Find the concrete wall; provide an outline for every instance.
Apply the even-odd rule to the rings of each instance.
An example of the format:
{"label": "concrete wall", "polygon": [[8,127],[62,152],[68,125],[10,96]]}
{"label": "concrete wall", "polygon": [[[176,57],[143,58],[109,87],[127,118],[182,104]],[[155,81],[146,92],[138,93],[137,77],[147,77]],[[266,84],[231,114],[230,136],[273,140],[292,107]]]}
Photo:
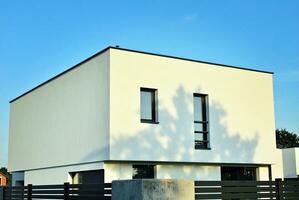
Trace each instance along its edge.
{"label": "concrete wall", "polygon": [[194,185],[194,181],[186,180],[153,180],[147,179],[142,180],[130,180],[116,181],[112,182],[112,200],[195,200]]}
{"label": "concrete wall", "polygon": [[65,165],[98,161],[108,158],[109,130],[108,124],[109,116],[109,50],[76,68],[51,81],[30,93],[11,103],[10,108],[10,120],[9,151],[8,166],[10,171],[19,171]]}
{"label": "concrete wall", "polygon": [[[276,150],[272,78],[271,74],[217,66],[206,64],[125,51],[112,49],[110,53],[110,160],[164,161],[240,163],[273,164],[273,174],[278,177],[282,175],[281,158],[280,152]],[[209,95],[209,110],[211,150],[194,150],[193,115],[193,93],[204,93]],[[158,118],[159,124],[140,123],[140,87],[145,87],[158,89]]]}
{"label": "concrete wall", "polygon": [[103,165],[102,161],[97,163],[85,164],[69,166],[59,167],[50,168],[44,169],[30,170],[25,172],[25,185],[30,184],[46,185],[49,184],[62,184],[65,182],[72,182],[72,179],[69,173],[72,172],[95,170],[103,169]]}
{"label": "concrete wall", "polygon": [[299,174],[299,148],[288,148],[286,149],[282,149],[283,159],[283,166],[284,178],[297,178],[297,177]]}

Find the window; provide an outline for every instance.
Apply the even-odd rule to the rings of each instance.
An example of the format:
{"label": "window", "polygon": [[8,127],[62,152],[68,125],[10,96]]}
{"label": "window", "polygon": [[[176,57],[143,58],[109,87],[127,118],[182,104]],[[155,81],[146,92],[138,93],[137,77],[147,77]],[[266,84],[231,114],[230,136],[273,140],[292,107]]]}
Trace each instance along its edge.
{"label": "window", "polygon": [[72,178],[72,184],[99,184],[104,183],[104,171],[103,169],[101,170],[86,171],[76,172],[71,172],[70,174]]}
{"label": "window", "polygon": [[194,94],[194,102],[193,100],[194,106],[194,124],[195,144],[195,149],[209,149],[209,136],[208,107],[208,96],[203,94]]}
{"label": "window", "polygon": [[141,122],[153,123],[157,123],[157,91],[156,89],[142,88],[140,90],[140,108]]}
{"label": "window", "polygon": [[254,167],[221,167],[221,180],[224,181],[231,180],[238,181],[242,180],[243,181],[256,181],[257,179],[257,175],[256,168]]}
{"label": "window", "polygon": [[147,179],[154,178],[155,178],[155,165],[133,165],[133,173],[132,178],[135,179],[144,179],[149,178]]}

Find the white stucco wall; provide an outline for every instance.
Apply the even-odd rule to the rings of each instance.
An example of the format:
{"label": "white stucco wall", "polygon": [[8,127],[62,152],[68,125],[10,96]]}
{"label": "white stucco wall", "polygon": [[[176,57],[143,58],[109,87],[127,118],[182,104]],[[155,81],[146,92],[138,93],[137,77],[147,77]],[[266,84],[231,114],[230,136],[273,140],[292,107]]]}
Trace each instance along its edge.
{"label": "white stucco wall", "polygon": [[295,148],[295,152],[296,164],[296,172],[298,176],[299,174],[299,148],[297,148],[299,147]]}
{"label": "white stucco wall", "polygon": [[128,163],[104,163],[105,177],[105,182],[111,182],[114,180],[121,180],[132,179],[132,175],[133,171],[132,164]]}
{"label": "white stucco wall", "polygon": [[[156,165],[156,171],[155,178],[160,179],[179,179],[200,180],[221,180],[221,167],[216,165],[198,164],[178,163],[174,164],[160,163]],[[132,179],[133,170],[132,163],[120,162],[115,162],[111,163],[104,163],[105,175],[105,182],[110,182],[114,180],[123,180]],[[269,172],[268,167],[259,166],[261,167],[257,167],[257,180],[265,181],[269,181]]]}
{"label": "white stucco wall", "polygon": [[[209,166],[185,164],[156,164],[156,179],[181,179],[202,180],[221,180],[220,167],[218,166]],[[105,175],[105,182],[110,182],[114,180],[121,180],[132,179],[133,172],[132,163],[114,163],[104,163]]]}
{"label": "white stucco wall", "polygon": [[283,159],[283,166],[284,178],[297,178],[297,177],[299,174],[299,148],[288,148],[286,149],[282,149]]}
{"label": "white stucco wall", "polygon": [[[282,169],[278,163],[281,158],[280,152],[276,151],[272,78],[272,74],[210,65],[201,63],[124,51],[116,49],[111,49],[110,55],[110,160],[135,160],[204,162],[272,164],[276,165],[273,173],[282,176]],[[193,119],[193,93],[204,93],[209,95],[209,110],[211,150],[194,150]],[[158,114],[159,124],[152,124],[140,123],[140,87],[154,88],[158,90]]]}
{"label": "white stucco wall", "polygon": [[264,181],[269,181],[269,171],[268,167],[258,167],[257,170],[257,180]]}
{"label": "white stucco wall", "polygon": [[86,171],[103,169],[103,165],[102,161],[97,163],[85,164],[68,166],[49,168],[45,169],[41,169],[25,171],[25,185],[30,184],[46,185],[51,184],[62,184],[65,182],[72,182],[72,179],[69,173],[71,172],[75,172]]}
{"label": "white stucco wall", "polygon": [[[220,180],[220,167],[207,166],[207,163],[271,164],[273,178],[282,177],[282,161],[281,150],[276,150],[272,78],[272,74],[210,65],[201,63],[137,53],[114,49],[110,49],[103,54],[96,57],[17,100],[11,104],[10,125],[9,160],[9,171],[25,171],[26,183],[30,182],[39,184],[60,183],[68,178],[68,170],[58,166],[107,160],[140,161],[200,162],[200,165],[177,166],[169,165],[157,166],[158,170],[157,174],[158,178],[177,178],[186,176],[209,180]],[[204,93],[209,95],[209,115],[211,150],[194,150],[193,115],[193,93]],[[150,124],[140,123],[140,87],[154,88],[158,90],[158,114],[159,124]],[[116,179],[132,179],[132,164],[119,164],[104,163],[106,183]],[[49,168],[43,171],[45,175],[54,176],[43,181],[35,169]],[[259,174],[261,178],[265,179],[265,170],[260,169]]]}
{"label": "white stucco wall", "polygon": [[181,179],[202,180],[221,180],[221,175],[220,166],[210,166],[200,165],[192,164],[194,165],[186,164],[167,164],[165,165],[158,165],[157,168],[157,178],[162,179]]}
{"label": "white stucco wall", "polygon": [[8,165],[10,171],[20,171],[39,168],[53,167],[57,166],[98,161],[108,158],[109,130],[108,124],[109,116],[109,50],[104,53],[97,56],[78,67],[64,74],[42,86],[10,104],[10,110],[9,158]]}

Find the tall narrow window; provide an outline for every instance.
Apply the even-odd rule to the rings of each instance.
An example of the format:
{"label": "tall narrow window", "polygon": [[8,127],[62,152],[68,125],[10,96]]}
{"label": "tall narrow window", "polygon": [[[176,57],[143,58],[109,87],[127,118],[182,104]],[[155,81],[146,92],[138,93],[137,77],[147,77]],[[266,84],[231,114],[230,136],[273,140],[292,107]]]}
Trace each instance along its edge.
{"label": "tall narrow window", "polygon": [[153,123],[157,123],[157,91],[156,89],[142,88],[140,90],[140,108],[141,122]]}
{"label": "tall narrow window", "polygon": [[194,124],[195,144],[195,149],[207,149],[210,147],[209,142],[209,136],[208,107],[208,96],[203,94],[194,94]]}

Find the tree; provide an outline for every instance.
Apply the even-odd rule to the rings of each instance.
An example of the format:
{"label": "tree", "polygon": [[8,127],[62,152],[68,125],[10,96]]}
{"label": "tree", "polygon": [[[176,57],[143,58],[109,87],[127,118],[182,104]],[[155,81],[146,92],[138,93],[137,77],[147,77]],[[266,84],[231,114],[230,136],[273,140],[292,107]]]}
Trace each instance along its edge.
{"label": "tree", "polygon": [[7,185],[10,186],[11,184],[12,176],[8,171],[6,167],[1,167],[0,170],[0,172],[6,175],[7,181]]}
{"label": "tree", "polygon": [[299,147],[299,136],[292,132],[290,132],[285,129],[276,129],[276,142],[277,148],[281,149],[286,148],[295,147]]}

